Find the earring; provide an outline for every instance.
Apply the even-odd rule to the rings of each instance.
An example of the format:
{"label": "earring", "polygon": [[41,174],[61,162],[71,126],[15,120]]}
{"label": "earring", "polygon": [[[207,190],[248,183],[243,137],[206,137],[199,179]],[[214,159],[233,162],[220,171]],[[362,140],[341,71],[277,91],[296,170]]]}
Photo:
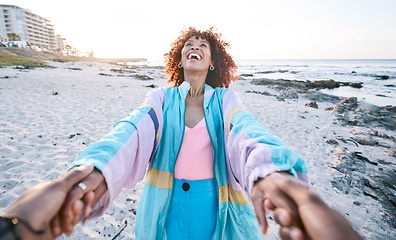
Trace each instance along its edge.
{"label": "earring", "polygon": [[179,68],[182,68],[183,67],[181,63],[181,61],[178,65]]}
{"label": "earring", "polygon": [[212,71],[214,71],[214,66],[212,64],[209,69]]}

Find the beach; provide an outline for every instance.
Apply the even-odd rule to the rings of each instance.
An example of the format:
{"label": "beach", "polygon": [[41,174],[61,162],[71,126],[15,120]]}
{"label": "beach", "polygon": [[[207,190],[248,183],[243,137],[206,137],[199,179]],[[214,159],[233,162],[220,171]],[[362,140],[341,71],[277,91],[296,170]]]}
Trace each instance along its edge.
{"label": "beach", "polygon": [[[391,106],[381,107],[353,98],[339,97],[285,82],[273,82],[262,79],[251,79],[244,77],[230,86],[237,92],[248,111],[270,132],[278,136],[293,150],[301,154],[305,159],[309,168],[310,184],[322,197],[325,202],[340,212],[365,239],[391,239],[395,237],[396,186],[396,108]],[[72,163],[84,149],[110,131],[114,123],[142,104],[147,93],[154,88],[168,86],[163,68],[159,66],[133,65],[125,66],[95,62],[48,62],[48,68],[19,69],[12,66],[0,68],[0,183],[1,189],[0,210],[4,211],[23,191],[37,183],[54,179],[68,170]],[[135,188],[122,191],[103,216],[78,225],[70,238],[62,236],[58,239],[135,239],[134,230],[137,209],[144,183],[139,183]],[[269,233],[262,239],[279,239],[277,226],[271,217]]]}

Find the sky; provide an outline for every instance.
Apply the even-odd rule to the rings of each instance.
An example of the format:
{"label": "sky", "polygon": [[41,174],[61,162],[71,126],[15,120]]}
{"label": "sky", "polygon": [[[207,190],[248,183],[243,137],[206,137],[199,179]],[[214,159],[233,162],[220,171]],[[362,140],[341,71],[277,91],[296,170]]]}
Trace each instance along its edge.
{"label": "sky", "polygon": [[170,50],[170,44],[178,37],[181,30],[185,27],[193,26],[202,30],[215,27],[231,45],[230,54],[236,59],[396,59],[396,0],[241,0],[237,1],[209,0],[180,1],[170,0],[114,0],[108,1],[96,0],[2,0],[0,4],[10,4],[25,8],[51,21],[56,33],[67,39],[67,43],[82,51],[94,51],[94,57],[114,57],[147,58],[151,60],[162,60],[164,53]]}

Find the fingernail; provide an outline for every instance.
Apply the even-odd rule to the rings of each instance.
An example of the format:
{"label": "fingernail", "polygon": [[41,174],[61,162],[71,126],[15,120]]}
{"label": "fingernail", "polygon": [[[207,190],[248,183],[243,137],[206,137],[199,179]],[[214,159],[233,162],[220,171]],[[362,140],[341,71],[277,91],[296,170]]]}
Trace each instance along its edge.
{"label": "fingernail", "polygon": [[60,228],[58,227],[56,227],[52,229],[52,232],[54,236],[58,236],[60,233]]}
{"label": "fingernail", "polygon": [[85,211],[84,214],[85,217],[89,216],[90,212],[91,214],[92,208],[93,207],[88,206]]}
{"label": "fingernail", "polygon": [[301,239],[300,232],[297,230],[293,229],[290,231],[290,235],[291,239],[296,240]]}
{"label": "fingernail", "polygon": [[266,225],[264,222],[262,225],[261,223],[261,229],[263,234],[266,234],[267,230]]}

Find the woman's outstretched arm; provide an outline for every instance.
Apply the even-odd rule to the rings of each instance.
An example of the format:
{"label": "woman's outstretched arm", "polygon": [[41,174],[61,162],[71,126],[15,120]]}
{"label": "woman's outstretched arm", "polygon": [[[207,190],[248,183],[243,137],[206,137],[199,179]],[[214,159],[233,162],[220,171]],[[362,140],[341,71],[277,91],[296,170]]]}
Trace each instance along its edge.
{"label": "woman's outstretched arm", "polygon": [[[91,218],[101,215],[123,188],[131,188],[135,186],[137,182],[143,179],[149,162],[154,154],[161,136],[163,118],[162,107],[164,97],[164,93],[162,89],[157,89],[148,93],[145,102],[139,109],[135,110],[125,118],[116,123],[110,133],[105,136],[99,141],[88,146],[74,163],[73,167],[89,163],[95,166],[96,170],[88,177],[82,181],[86,189],[81,188],[77,186],[71,191],[65,204],[62,209],[59,220],[53,220],[54,226],[60,226],[63,232],[71,233],[75,224],[80,220],[80,213],[83,212],[85,217]],[[83,201],[77,200],[81,194],[84,194]]]}

